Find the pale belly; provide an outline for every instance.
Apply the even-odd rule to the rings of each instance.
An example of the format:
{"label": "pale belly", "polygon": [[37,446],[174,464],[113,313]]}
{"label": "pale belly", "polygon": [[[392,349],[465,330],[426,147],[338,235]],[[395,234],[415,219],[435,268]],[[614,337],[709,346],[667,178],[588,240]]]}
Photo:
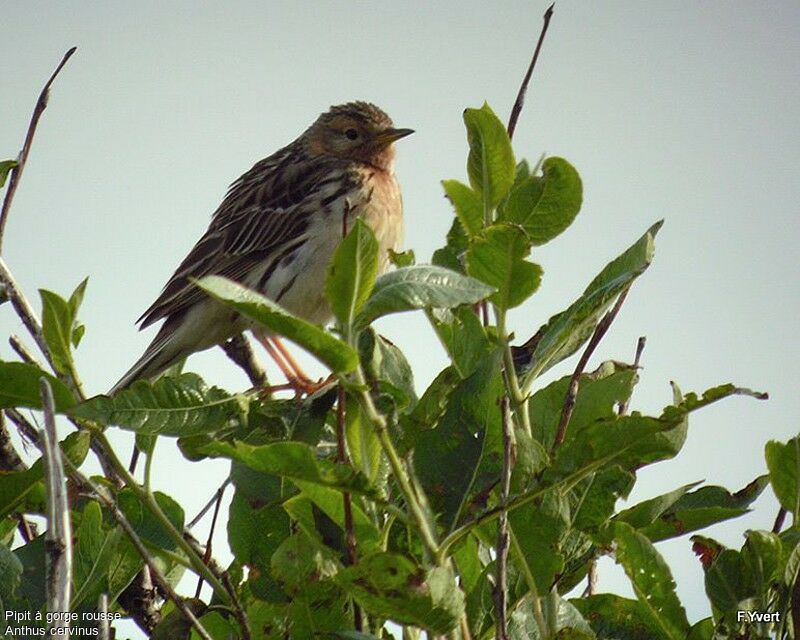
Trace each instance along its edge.
{"label": "pale belly", "polygon": [[379,273],[383,273],[389,266],[388,250],[400,250],[403,238],[402,204],[398,186],[393,176],[380,180],[371,181],[369,190],[359,194],[359,201],[334,203],[328,216],[317,218],[307,231],[308,241],[304,246],[280,262],[268,280],[264,294],[295,315],[317,324],[326,324],[332,320],[332,313],[325,295],[325,283],[330,263],[345,229],[351,229],[356,217],[361,218],[374,232],[379,245]]}

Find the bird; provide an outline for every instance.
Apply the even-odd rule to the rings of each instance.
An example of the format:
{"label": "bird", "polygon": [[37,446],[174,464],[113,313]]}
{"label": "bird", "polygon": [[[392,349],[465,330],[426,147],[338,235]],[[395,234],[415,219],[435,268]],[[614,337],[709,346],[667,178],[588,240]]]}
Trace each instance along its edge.
{"label": "bird", "polygon": [[[159,296],[137,321],[141,330],[161,320],[165,321],[141,356],[108,393],[112,395],[141,379],[152,380],[189,355],[213,347],[250,328],[275,358],[289,354],[278,341],[278,355],[269,347],[269,337],[255,329],[247,319],[205,294],[194,281],[210,274],[226,277],[262,294],[298,317],[324,326],[333,317],[324,289],[327,270],[337,245],[358,216],[372,229],[379,244],[379,271],[385,271],[389,265],[389,250],[400,250],[404,230],[401,192],[395,173],[395,142],[415,132],[411,129],[395,127],[390,117],[380,108],[363,100],[329,107],[293,142],[257,163],[231,185],[206,230],[164,286]],[[291,382],[297,382],[301,374],[281,367]],[[288,356],[289,369],[297,366]]]}

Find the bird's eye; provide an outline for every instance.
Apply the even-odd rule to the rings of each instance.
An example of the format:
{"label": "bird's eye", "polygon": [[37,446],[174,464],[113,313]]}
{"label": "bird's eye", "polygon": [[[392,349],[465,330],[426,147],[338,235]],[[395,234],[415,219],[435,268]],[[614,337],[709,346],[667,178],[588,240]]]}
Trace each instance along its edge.
{"label": "bird's eye", "polygon": [[358,131],[354,128],[350,128],[345,131],[345,133],[346,137],[351,140],[356,140],[358,137]]}

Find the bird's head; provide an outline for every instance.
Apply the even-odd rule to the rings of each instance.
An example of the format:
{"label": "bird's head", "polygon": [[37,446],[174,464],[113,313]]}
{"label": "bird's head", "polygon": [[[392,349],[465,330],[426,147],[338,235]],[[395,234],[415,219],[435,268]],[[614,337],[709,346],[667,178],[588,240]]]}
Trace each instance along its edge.
{"label": "bird's head", "polygon": [[308,152],[313,156],[327,155],[343,159],[364,162],[383,170],[392,171],[395,153],[393,143],[397,140],[413,133],[412,129],[395,128],[389,116],[375,105],[364,102],[354,102],[332,107],[315,121],[304,135]]}

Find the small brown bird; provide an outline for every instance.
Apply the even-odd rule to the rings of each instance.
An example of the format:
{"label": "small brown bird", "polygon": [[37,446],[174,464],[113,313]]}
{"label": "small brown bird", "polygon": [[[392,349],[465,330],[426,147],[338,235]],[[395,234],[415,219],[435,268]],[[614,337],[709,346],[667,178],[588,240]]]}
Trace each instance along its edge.
{"label": "small brown bird", "polygon": [[371,103],[354,102],[333,107],[321,116],[295,141],[258,163],[233,183],[206,231],[164,287],[159,297],[140,318],[140,330],[162,319],[166,320],[142,356],[109,392],[114,393],[138,379],[151,379],[187,356],[218,344],[251,327],[248,321],[203,293],[191,280],[213,274],[226,277],[262,293],[296,315],[316,323],[327,323],[333,317],[323,291],[327,268],[345,228],[349,229],[357,216],[373,229],[380,247],[381,271],[388,267],[388,249],[398,249],[404,232],[400,189],[394,173],[395,141],[414,132],[410,129],[395,128],[387,114]]}

